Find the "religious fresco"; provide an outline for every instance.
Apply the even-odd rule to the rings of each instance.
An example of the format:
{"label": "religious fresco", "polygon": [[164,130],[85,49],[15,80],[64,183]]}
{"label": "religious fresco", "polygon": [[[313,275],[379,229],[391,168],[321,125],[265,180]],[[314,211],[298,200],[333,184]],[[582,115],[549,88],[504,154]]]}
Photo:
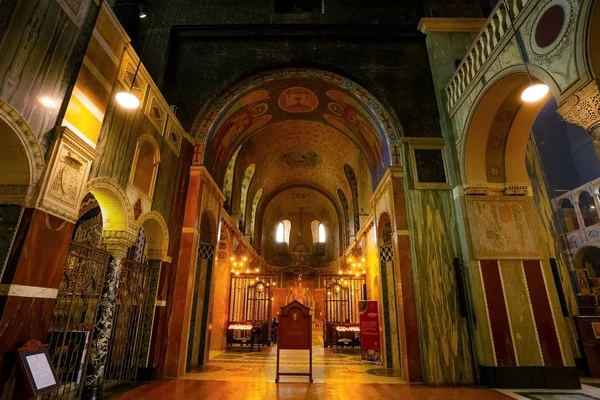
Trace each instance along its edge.
{"label": "religious fresco", "polygon": [[312,111],[318,106],[318,99],[312,91],[303,87],[294,87],[286,90],[279,96],[278,103],[282,110],[292,113],[304,113]]}
{"label": "religious fresco", "polygon": [[237,157],[241,148],[241,145],[236,151],[230,160],[228,164],[224,180],[223,187],[223,193],[225,197],[225,208],[230,211],[231,203],[232,188],[233,182],[233,178]]}
{"label": "religious fresco", "polygon": [[256,165],[252,164],[247,167],[242,183],[241,187],[240,210],[240,228],[243,232],[243,227],[245,224],[245,220],[246,206],[249,188],[251,183],[254,176]]}
{"label": "religious fresco", "polygon": [[329,112],[322,117],[335,127],[357,141],[365,152],[370,164],[373,165],[380,163],[383,168],[385,163],[382,157],[382,145],[374,126],[367,116],[361,111],[362,107],[348,95],[338,90],[330,90],[325,93],[333,101],[328,103],[327,107]]}
{"label": "religious fresco", "polygon": [[270,98],[268,90],[255,90],[242,98],[226,115],[223,122],[219,127],[212,141],[212,151],[216,165],[222,164],[228,155],[231,147],[239,142],[249,135],[268,123],[272,119],[272,115],[266,113],[270,107],[265,101]]}
{"label": "religious fresco", "polygon": [[292,168],[308,168],[313,169],[317,167],[321,162],[321,158],[318,153],[314,152],[291,152],[283,154],[283,159],[286,165]]}
{"label": "religious fresco", "polygon": [[[339,81],[328,81],[319,75],[302,77],[281,77],[263,82],[259,80],[244,82],[238,93],[232,90],[227,101],[218,101],[219,110],[212,110],[197,134],[200,139],[206,140],[206,159],[204,163],[219,182],[227,175],[227,162],[231,160],[233,153],[252,136],[274,125],[280,127],[276,131],[270,130],[274,137],[286,137],[292,133],[293,125],[286,125],[282,123],[298,121],[313,125],[315,131],[320,129],[317,124],[324,124],[343,134],[357,146],[367,159],[374,186],[391,163],[389,141],[396,141],[398,137],[389,123],[390,119],[386,118],[388,126],[379,122],[379,118],[387,116],[379,113],[383,112],[380,105],[373,100],[365,103],[368,92],[353,93],[359,88],[349,81],[341,87]],[[315,167],[326,154],[311,155],[294,155],[288,156],[295,159],[286,159],[284,163],[302,168]],[[330,146],[324,145],[328,153]]]}

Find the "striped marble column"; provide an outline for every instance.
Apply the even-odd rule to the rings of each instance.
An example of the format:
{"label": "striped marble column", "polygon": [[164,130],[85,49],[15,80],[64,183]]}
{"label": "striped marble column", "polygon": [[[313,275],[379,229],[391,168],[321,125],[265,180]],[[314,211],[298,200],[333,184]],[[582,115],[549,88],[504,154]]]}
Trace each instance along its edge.
{"label": "striped marble column", "polygon": [[106,272],[103,288],[90,348],[90,353],[86,369],[86,373],[82,398],[87,400],[98,399],[102,398],[102,391],[104,376],[104,372],[110,343],[109,342],[113,326],[114,313],[116,296],[118,285],[118,280],[123,263],[123,261],[132,242],[122,239],[105,240],[108,251],[112,256]]}
{"label": "striped marble column", "polygon": [[385,359],[385,365],[389,368],[400,368],[400,364],[399,360],[401,359],[399,341],[401,340],[397,322],[398,315],[395,285],[396,287],[396,279],[394,265],[394,251],[392,245],[379,246],[380,273],[381,279],[383,322],[384,327]]}
{"label": "striped marble column", "polygon": [[148,296],[145,303],[144,308],[143,325],[141,335],[140,361],[139,364],[140,368],[148,367],[149,352],[152,335],[157,296],[158,292],[158,287],[161,271],[162,260],[148,260],[149,276],[149,283],[147,291]]}

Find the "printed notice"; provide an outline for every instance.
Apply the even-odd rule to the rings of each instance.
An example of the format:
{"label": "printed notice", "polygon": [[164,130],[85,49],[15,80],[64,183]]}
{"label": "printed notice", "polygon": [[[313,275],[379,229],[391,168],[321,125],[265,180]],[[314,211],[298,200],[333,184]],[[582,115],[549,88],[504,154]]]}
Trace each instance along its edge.
{"label": "printed notice", "polygon": [[26,355],[25,358],[30,370],[37,390],[41,390],[43,389],[57,384],[52,370],[50,366],[49,361],[45,354],[41,353],[42,354]]}

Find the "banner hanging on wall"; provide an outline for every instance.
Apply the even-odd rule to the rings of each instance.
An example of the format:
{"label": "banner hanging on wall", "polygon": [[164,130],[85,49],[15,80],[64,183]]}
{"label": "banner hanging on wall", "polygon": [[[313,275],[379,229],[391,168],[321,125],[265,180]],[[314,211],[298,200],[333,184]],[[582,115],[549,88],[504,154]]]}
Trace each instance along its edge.
{"label": "banner hanging on wall", "polygon": [[368,361],[381,362],[381,347],[379,321],[378,302],[375,300],[368,300],[359,302],[361,311],[359,316],[360,320],[361,341],[362,359]]}

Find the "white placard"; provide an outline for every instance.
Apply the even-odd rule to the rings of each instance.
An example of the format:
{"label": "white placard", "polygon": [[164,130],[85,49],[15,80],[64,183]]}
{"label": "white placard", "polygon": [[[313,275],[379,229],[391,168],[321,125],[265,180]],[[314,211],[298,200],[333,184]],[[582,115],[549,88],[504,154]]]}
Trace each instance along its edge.
{"label": "white placard", "polygon": [[57,384],[55,379],[50,365],[48,359],[44,353],[38,353],[40,354],[26,355],[25,359],[28,365],[36,387],[36,390],[43,390],[43,389]]}

